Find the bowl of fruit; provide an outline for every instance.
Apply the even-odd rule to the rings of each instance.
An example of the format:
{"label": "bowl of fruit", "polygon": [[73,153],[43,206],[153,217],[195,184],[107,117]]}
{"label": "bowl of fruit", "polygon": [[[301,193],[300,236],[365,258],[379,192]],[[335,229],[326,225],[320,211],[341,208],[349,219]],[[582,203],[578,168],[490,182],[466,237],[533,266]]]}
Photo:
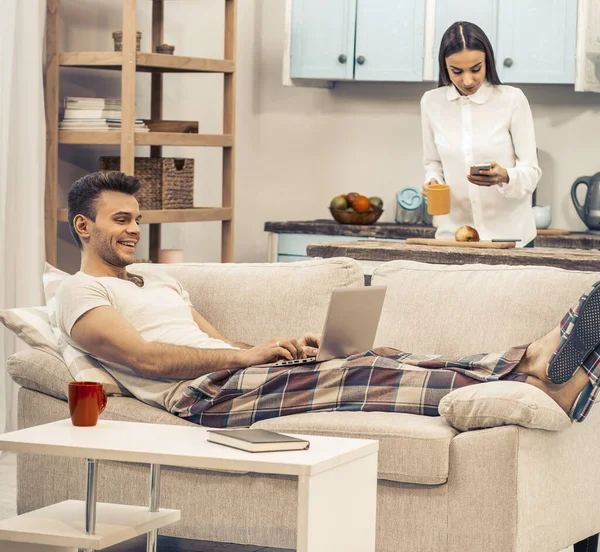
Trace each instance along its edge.
{"label": "bowl of fruit", "polygon": [[367,225],[375,223],[380,217],[383,212],[383,201],[378,197],[374,196],[370,198],[354,192],[340,195],[333,198],[330,204],[330,211],[333,217],[338,223],[347,224]]}

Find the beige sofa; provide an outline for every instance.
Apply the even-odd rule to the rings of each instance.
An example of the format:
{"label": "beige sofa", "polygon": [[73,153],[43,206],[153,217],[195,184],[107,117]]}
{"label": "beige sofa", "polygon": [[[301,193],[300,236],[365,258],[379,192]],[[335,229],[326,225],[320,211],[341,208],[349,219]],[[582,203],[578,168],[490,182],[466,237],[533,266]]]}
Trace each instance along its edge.
{"label": "beige sofa", "polygon": [[[302,414],[261,422],[256,426],[290,432],[375,438],[380,439],[377,552],[471,552],[549,552],[561,550],[600,531],[600,479],[598,473],[600,446],[600,405],[585,422],[556,433],[511,425],[459,433],[441,418],[389,413],[337,412]],[[376,344],[394,346],[407,351],[458,354],[497,350],[531,341],[551,329],[575,299],[597,278],[596,274],[548,268],[471,265],[447,266],[398,261],[384,264],[374,272],[372,284],[386,284],[388,289]],[[166,265],[162,267],[182,282],[198,309],[228,337],[247,342],[257,342],[274,334],[300,335],[306,330],[320,330],[332,287],[364,285],[360,265],[347,258],[285,264],[221,265]],[[182,509],[182,521],[165,529],[165,534],[190,538],[288,548],[294,548],[296,512],[294,507],[295,481],[287,477],[164,468],[161,505]],[[19,390],[19,423],[22,428],[68,417],[65,389],[70,376],[64,364],[40,351],[26,351],[8,359],[9,374],[24,387]],[[86,468],[81,460],[23,455],[18,459],[18,509],[21,513],[69,498],[84,498]],[[99,500],[144,505],[147,500],[148,469],[135,464],[99,463]],[[129,397],[111,397],[103,418],[167,424],[189,423]]]}

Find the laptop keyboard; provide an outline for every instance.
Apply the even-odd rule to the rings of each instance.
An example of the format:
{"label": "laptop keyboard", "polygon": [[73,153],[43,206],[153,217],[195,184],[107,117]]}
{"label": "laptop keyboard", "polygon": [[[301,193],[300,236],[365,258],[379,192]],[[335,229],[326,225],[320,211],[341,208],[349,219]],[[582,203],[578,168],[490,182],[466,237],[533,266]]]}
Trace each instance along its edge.
{"label": "laptop keyboard", "polygon": [[309,357],[301,359],[289,360],[281,360],[274,363],[274,366],[295,365],[297,365],[307,363],[311,363],[316,361],[316,356],[314,357]]}

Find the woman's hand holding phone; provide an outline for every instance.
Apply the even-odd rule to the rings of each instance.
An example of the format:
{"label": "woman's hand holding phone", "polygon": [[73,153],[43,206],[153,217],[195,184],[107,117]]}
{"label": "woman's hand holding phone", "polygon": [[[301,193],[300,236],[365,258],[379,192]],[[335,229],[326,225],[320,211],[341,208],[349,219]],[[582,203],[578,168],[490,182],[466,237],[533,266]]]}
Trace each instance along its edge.
{"label": "woman's hand holding phone", "polygon": [[487,187],[509,182],[509,176],[507,170],[495,162],[490,162],[490,170],[480,170],[477,175],[469,174],[467,176],[468,181],[476,185]]}

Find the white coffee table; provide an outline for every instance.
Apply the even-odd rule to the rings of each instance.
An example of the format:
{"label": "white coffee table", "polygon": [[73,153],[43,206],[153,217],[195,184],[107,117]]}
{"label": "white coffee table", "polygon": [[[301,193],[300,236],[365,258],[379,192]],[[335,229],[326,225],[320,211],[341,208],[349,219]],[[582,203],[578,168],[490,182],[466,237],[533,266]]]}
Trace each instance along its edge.
{"label": "white coffee table", "polygon": [[[69,420],[56,422],[0,435],[0,450],[83,458],[88,458],[86,501],[66,501],[0,522],[0,549],[9,542],[11,551],[77,552],[77,548],[100,550],[142,534],[148,533],[147,551],[156,552],[157,529],[180,519],[180,511],[159,509],[160,479],[160,465],[192,468],[289,475],[298,477],[298,506],[297,552],[375,552],[377,464],[378,441],[328,437],[306,436],[310,443],[310,450],[254,454],[207,442],[206,429],[199,427],[164,425],[100,420],[96,427],[74,427]],[[151,466],[149,508],[121,505],[96,503],[96,473],[99,460],[145,463]]]}

